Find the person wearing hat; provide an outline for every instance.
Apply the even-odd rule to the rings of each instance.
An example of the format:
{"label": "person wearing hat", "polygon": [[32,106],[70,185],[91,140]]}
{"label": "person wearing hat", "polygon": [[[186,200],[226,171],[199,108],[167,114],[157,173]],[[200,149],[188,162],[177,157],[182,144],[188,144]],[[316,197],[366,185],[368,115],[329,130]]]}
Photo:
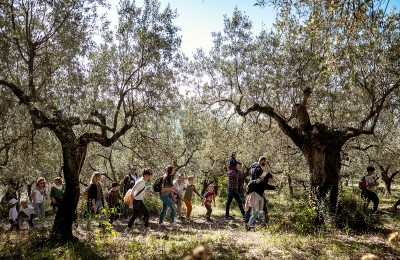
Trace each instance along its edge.
{"label": "person wearing hat", "polygon": [[18,211],[17,213],[16,206],[18,201],[14,198],[12,198],[9,202],[9,222],[11,225],[11,226],[10,230],[14,230],[12,229],[18,230],[20,229],[19,225],[18,216]]}
{"label": "person wearing hat", "polygon": [[110,211],[110,216],[109,221],[111,224],[116,220],[118,219],[118,216],[120,212],[120,202],[122,198],[121,197],[119,190],[119,184],[118,182],[114,182],[112,183],[112,187],[109,191],[107,197],[108,206]]}

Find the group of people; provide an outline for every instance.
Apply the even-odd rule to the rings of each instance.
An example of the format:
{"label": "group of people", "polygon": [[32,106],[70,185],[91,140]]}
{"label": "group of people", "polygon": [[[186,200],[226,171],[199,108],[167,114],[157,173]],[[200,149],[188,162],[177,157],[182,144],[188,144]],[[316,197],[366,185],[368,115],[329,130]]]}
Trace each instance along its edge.
{"label": "group of people", "polygon": [[[9,222],[11,225],[11,230],[20,230],[20,223],[24,218],[27,219],[30,228],[34,228],[34,218],[38,217],[43,218],[45,215],[45,207],[46,187],[45,189],[46,182],[45,178],[39,177],[36,181],[36,183],[30,194],[32,202],[30,205],[27,198],[22,198],[20,201],[20,206],[18,210],[17,209],[18,200],[16,198],[12,198],[8,203],[9,207]],[[62,200],[64,193],[64,187],[61,176],[54,179],[54,184],[51,188],[50,195],[51,205],[55,211],[58,208],[62,202]]]}
{"label": "group of people", "polygon": [[[124,220],[129,220],[126,232],[130,231],[135,221],[139,216],[143,216],[144,226],[144,232],[149,232],[149,212],[143,200],[146,195],[155,198],[147,190],[147,183],[151,178],[153,174],[151,169],[145,168],[139,178],[136,165],[129,166],[129,171],[120,182],[113,182],[110,189],[104,194],[101,183],[102,173],[94,172],[91,177],[90,182],[85,192],[87,196],[85,216],[100,214],[107,204],[109,212],[109,222],[113,223],[121,215]],[[175,220],[176,215],[180,218],[184,218],[182,211],[183,202],[186,207],[186,220],[191,222],[192,202],[194,195],[198,196],[206,210],[206,220],[211,221],[212,205],[216,206],[214,185],[212,182],[207,188],[206,193],[202,195],[196,188],[194,184],[194,176],[189,176],[186,184],[184,175],[180,174],[175,179],[176,168],[172,166],[167,166],[164,175],[156,180],[153,186],[153,191],[159,192],[159,198],[163,204],[159,215],[158,224],[163,227],[166,217],[171,227],[179,227]],[[235,153],[233,153],[228,166],[228,195],[226,205],[226,218],[233,218],[229,213],[231,203],[234,198],[237,202],[243,218],[250,228],[260,211],[267,213],[268,208],[264,194],[264,190],[276,188],[268,183],[272,178],[271,174],[263,173],[262,167],[266,166],[267,162],[265,157],[260,157],[259,161],[252,165],[251,174],[251,182],[252,192],[247,194],[244,207],[239,191],[239,183],[244,176],[240,168],[241,163],[235,160]],[[44,217],[45,211],[46,181],[43,177],[39,177],[34,188],[31,193],[31,204],[25,199],[21,199],[21,205],[18,211],[16,210],[17,200],[12,198],[9,203],[10,223],[13,229],[19,229],[19,222],[22,217],[26,217],[30,227],[34,227],[33,221],[35,217]],[[55,210],[61,205],[64,192],[64,188],[61,177],[56,177],[50,193],[51,205]],[[124,202],[126,196],[130,196],[129,203]]]}
{"label": "group of people", "polygon": [[[143,217],[145,234],[149,231],[149,211],[143,201],[146,195],[154,199],[153,195],[147,191],[147,183],[151,178],[153,174],[151,169],[147,168],[143,169],[140,178],[137,173],[137,167],[133,165],[129,169],[129,173],[119,182],[113,182],[112,187],[108,192],[106,198],[110,212],[110,216],[109,220],[112,224],[121,214],[123,219],[129,220],[126,232],[130,231],[135,221],[139,216]],[[179,218],[183,218],[182,209],[182,203],[186,204],[186,221],[191,220],[193,194],[196,194],[202,201],[207,210],[206,218],[210,219],[212,210],[211,203],[215,203],[215,197],[214,188],[212,184],[208,187],[208,191],[202,196],[196,188],[194,184],[194,176],[189,176],[187,184],[182,173],[175,179],[176,168],[168,165],[163,176],[156,180],[152,190],[159,192],[159,197],[162,203],[162,207],[159,217],[159,225],[162,226],[167,214],[169,217],[169,222],[172,227],[178,227],[175,218],[176,212]],[[92,175],[90,184],[88,188],[87,209],[87,213],[94,214],[100,214],[105,204],[101,183],[101,173],[95,171]],[[160,188],[154,188],[158,184]],[[131,213],[128,219],[129,212]]]}
{"label": "group of people", "polygon": [[[130,231],[135,221],[139,216],[143,216],[145,233],[149,231],[149,212],[143,200],[146,195],[155,198],[147,190],[147,185],[153,174],[151,169],[147,168],[143,169],[140,178],[137,173],[137,167],[133,165],[129,169],[128,174],[119,182],[113,182],[111,188],[104,195],[101,183],[101,172],[94,172],[91,177],[90,184],[87,189],[87,214],[100,214],[107,201],[109,211],[109,222],[113,223],[121,214],[123,219],[129,220],[126,232]],[[227,175],[228,179],[227,194],[227,199],[225,207],[225,218],[234,218],[229,214],[232,201],[236,200],[247,230],[252,229],[255,220],[259,217],[260,213],[265,215],[265,221],[268,221],[268,204],[265,194],[265,190],[275,190],[276,186],[271,185],[273,177],[270,171],[269,164],[265,156],[261,156],[250,168],[250,178],[246,190],[245,203],[243,203],[238,184],[242,181],[243,175],[240,162],[236,160],[236,153],[233,152],[229,161]],[[195,193],[201,200],[202,204],[206,209],[206,219],[211,221],[212,205],[216,206],[214,184],[209,185],[205,194],[201,195],[194,185],[194,176],[189,176],[186,184],[184,175],[180,174],[175,178],[176,168],[172,166],[167,166],[164,175],[156,180],[153,186],[153,191],[158,192],[162,205],[158,221],[159,226],[163,226],[166,216],[172,227],[179,227],[175,220],[176,213],[179,218],[184,218],[182,212],[182,203],[186,205],[186,220],[191,222],[192,200]],[[19,209],[17,210],[18,200],[14,198],[9,201],[9,221],[12,229],[19,229],[21,219],[26,218],[30,227],[34,228],[34,217],[45,217],[46,179],[39,177],[30,195],[33,203],[29,204],[27,199],[21,199]],[[365,206],[368,207],[369,202],[373,201],[373,214],[378,212],[379,199],[374,187],[378,186],[374,166],[368,166],[366,174],[363,178],[365,185],[361,193],[366,202]],[[64,193],[64,187],[61,177],[56,177],[50,192],[51,205],[55,211],[61,205]],[[395,209],[400,204],[400,200],[394,205]]]}
{"label": "group of people", "polygon": [[265,156],[261,156],[257,162],[253,163],[250,169],[250,180],[247,185],[245,201],[245,208],[243,205],[239,190],[239,184],[243,176],[241,169],[241,163],[236,160],[236,152],[232,152],[228,165],[228,194],[225,211],[225,218],[231,218],[233,217],[229,214],[231,202],[235,199],[238,205],[245,223],[246,230],[250,230],[253,226],[254,221],[258,218],[260,213],[265,215],[265,221],[268,222],[268,209],[267,200],[265,194],[265,190],[274,190],[277,188],[270,184],[273,179],[267,160]]}

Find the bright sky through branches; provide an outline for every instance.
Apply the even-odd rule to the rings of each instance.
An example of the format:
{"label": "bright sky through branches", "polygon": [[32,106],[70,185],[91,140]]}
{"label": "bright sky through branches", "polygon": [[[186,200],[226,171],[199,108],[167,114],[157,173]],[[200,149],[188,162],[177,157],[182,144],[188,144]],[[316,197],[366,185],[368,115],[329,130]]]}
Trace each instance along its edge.
{"label": "bright sky through branches", "polygon": [[[175,21],[176,25],[182,29],[179,33],[182,37],[182,51],[190,58],[197,48],[203,48],[207,53],[212,45],[212,32],[219,32],[223,30],[223,20],[224,14],[231,18],[235,7],[249,17],[253,24],[253,31],[254,35],[258,35],[262,28],[270,28],[275,18],[275,11],[270,7],[266,7],[262,8],[258,6],[254,6],[256,0],[160,0],[162,10],[170,3],[172,10],[176,10],[179,16]],[[110,11],[109,20],[116,16],[116,9],[117,3],[112,0],[112,10]],[[137,6],[143,6],[143,0],[136,0]],[[112,21],[113,24],[118,21]]]}

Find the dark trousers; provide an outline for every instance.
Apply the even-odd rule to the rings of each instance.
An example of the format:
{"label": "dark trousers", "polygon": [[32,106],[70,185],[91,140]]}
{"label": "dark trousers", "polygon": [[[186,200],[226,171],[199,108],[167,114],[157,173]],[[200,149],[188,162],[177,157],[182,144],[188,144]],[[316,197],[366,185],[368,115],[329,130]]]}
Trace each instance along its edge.
{"label": "dark trousers", "polygon": [[130,228],[131,228],[137,217],[141,214],[143,215],[144,222],[144,226],[147,227],[149,226],[149,212],[142,200],[134,200],[133,203],[133,213],[129,221],[128,226]]}
{"label": "dark trousers", "polygon": [[211,219],[210,218],[212,211],[211,203],[205,203],[205,206],[207,210],[206,217],[207,219]]}
{"label": "dark trousers", "polygon": [[10,230],[16,229],[14,230],[20,230],[19,223],[20,222],[16,221],[14,222],[13,220],[9,219],[9,223],[11,224],[11,226]]}
{"label": "dark trousers", "polygon": [[240,195],[237,189],[228,189],[228,194],[226,206],[226,211],[225,215],[227,216],[229,215],[229,211],[232,200],[235,199],[239,206],[239,208],[242,214],[242,216],[245,216],[245,212],[243,206],[242,200]]}
{"label": "dark trousers", "polygon": [[376,212],[378,208],[379,200],[378,196],[377,196],[376,192],[365,189],[365,191],[364,189],[362,195],[367,201],[366,207],[367,206],[368,208],[368,204],[372,201],[374,205],[373,208],[373,212]]}
{"label": "dark trousers", "polygon": [[124,209],[122,210],[123,218],[126,219],[128,217],[129,213],[129,205],[125,203],[124,202],[122,208]]}

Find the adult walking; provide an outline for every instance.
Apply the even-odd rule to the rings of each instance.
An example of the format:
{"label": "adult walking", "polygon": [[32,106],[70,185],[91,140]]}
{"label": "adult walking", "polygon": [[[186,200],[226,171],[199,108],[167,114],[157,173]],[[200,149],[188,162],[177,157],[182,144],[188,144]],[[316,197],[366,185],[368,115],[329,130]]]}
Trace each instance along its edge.
{"label": "adult walking", "polygon": [[149,212],[146,206],[143,202],[144,196],[148,195],[147,190],[146,184],[150,179],[152,175],[152,171],[148,168],[144,169],[143,168],[142,177],[137,180],[131,192],[132,196],[133,206],[133,213],[129,221],[128,226],[125,231],[126,233],[130,232],[133,225],[137,217],[143,214],[144,226],[144,232],[145,234],[150,231],[149,224]]}
{"label": "adult walking", "polygon": [[99,214],[104,206],[104,198],[101,183],[100,184],[101,178],[101,173],[96,171],[92,175],[91,180],[88,191],[88,203],[87,201],[88,211],[92,214]]}
{"label": "adult walking", "polygon": [[248,194],[246,197],[246,201],[245,206],[247,211],[246,214],[252,210],[253,214],[246,224],[246,230],[249,230],[254,222],[258,218],[259,212],[265,208],[264,205],[266,202],[264,195],[264,190],[274,190],[277,188],[269,184],[269,182],[272,178],[271,173],[264,172],[258,179],[250,182],[248,186]]}
{"label": "adult walking", "polygon": [[160,198],[163,204],[162,205],[162,209],[160,213],[159,220],[159,225],[162,225],[164,220],[165,214],[168,207],[171,209],[170,216],[170,224],[172,227],[176,227],[180,226],[175,222],[175,216],[176,208],[174,204],[174,203],[176,199],[173,192],[177,192],[176,188],[173,185],[173,179],[176,171],[175,167],[170,165],[166,169],[166,171],[162,179],[162,182],[160,194]]}
{"label": "adult walking", "polygon": [[31,196],[35,212],[35,215],[41,217],[45,217],[45,209],[44,205],[45,193],[45,181],[46,181],[44,177],[39,177],[36,182],[36,185],[32,191]]}
{"label": "adult walking", "polygon": [[[257,180],[262,175],[263,171],[263,167],[265,167],[268,163],[265,156],[261,156],[258,160],[258,162],[253,163],[253,164],[250,169],[250,177],[251,181],[253,180]],[[268,172],[269,172],[269,169],[265,171]]]}
{"label": "adult walking", "polygon": [[225,217],[228,218],[233,218],[229,213],[232,200],[235,199],[238,205],[240,210],[243,217],[244,219],[245,213],[241,197],[239,193],[239,182],[243,175],[241,171],[240,164],[237,164],[235,168],[233,169],[228,170],[228,195],[226,204],[226,208]]}
{"label": "adult walking", "polygon": [[[177,214],[179,218],[182,218],[182,205],[183,191],[185,187],[184,175],[183,174],[179,174],[178,178],[174,180],[173,181],[173,185],[176,189],[178,191],[174,193],[175,199],[175,203],[177,211]],[[170,208],[168,208],[166,213],[167,217],[170,213]]]}
{"label": "adult walking", "polygon": [[[262,157],[259,157],[258,161],[254,163],[253,164],[250,169],[250,182],[256,180],[258,180],[263,173],[263,167],[269,166],[266,170],[267,173],[270,172],[269,163],[266,159],[266,157],[264,156],[260,156]],[[269,221],[268,220],[268,210],[267,201],[263,194],[261,194],[261,195],[263,199],[263,210],[265,214],[265,222]],[[248,223],[252,210],[251,205],[246,211],[245,218],[245,222]]]}

